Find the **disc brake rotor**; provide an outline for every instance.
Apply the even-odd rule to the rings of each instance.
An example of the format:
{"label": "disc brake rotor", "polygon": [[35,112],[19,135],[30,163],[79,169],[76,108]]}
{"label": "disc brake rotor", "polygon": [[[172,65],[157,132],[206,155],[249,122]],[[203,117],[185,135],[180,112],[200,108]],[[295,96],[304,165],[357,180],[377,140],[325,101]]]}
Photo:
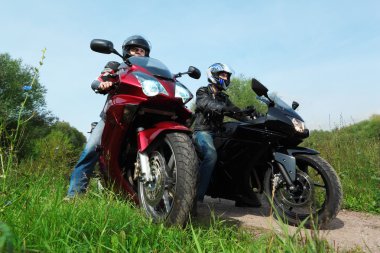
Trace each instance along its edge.
{"label": "disc brake rotor", "polygon": [[295,189],[290,191],[286,185],[287,184],[282,184],[281,188],[277,189],[276,196],[277,200],[283,204],[290,207],[300,207],[304,206],[313,201],[314,191],[314,187],[313,183],[310,178],[307,174],[297,169],[297,174],[296,179],[294,183]]}
{"label": "disc brake rotor", "polygon": [[166,178],[165,173],[165,160],[159,152],[155,151],[151,155],[149,160],[151,172],[153,177],[153,180],[144,184],[144,194],[146,202],[151,206],[155,206],[162,200],[165,189],[165,180]]}

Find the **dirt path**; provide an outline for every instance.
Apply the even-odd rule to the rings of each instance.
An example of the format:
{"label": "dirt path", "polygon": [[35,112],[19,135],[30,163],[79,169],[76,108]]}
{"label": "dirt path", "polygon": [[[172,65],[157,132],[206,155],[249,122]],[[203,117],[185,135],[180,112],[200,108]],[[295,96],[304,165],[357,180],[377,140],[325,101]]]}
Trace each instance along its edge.
{"label": "dirt path", "polygon": [[[367,252],[380,253],[380,216],[343,210],[338,214],[337,218],[332,221],[327,230],[321,230],[321,235],[325,238],[338,250],[347,249],[351,249],[359,246],[363,251]],[[234,206],[234,202],[227,200],[206,198],[204,203],[200,204],[198,208],[199,218],[197,219],[203,219],[209,217],[211,212],[210,210],[213,210],[215,214],[236,223],[241,226],[271,229],[272,225],[275,229],[279,229],[274,220],[271,221],[271,216],[269,216],[269,208],[266,206],[259,208],[238,208]],[[296,228],[289,225],[290,231],[294,232]]]}

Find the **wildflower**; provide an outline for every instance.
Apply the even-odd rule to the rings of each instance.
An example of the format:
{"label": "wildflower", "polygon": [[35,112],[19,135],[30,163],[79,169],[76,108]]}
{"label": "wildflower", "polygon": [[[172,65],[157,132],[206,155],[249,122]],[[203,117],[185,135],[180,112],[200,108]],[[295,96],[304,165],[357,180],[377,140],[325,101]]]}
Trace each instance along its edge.
{"label": "wildflower", "polygon": [[23,90],[26,91],[30,91],[32,88],[32,86],[26,85],[24,87],[23,85]]}

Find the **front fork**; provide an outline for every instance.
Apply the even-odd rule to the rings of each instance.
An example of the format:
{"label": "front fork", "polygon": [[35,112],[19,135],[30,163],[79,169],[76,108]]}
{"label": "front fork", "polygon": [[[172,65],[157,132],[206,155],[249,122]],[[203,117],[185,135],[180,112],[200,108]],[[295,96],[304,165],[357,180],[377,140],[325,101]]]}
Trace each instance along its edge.
{"label": "front fork", "polygon": [[141,181],[145,183],[149,183],[149,182],[153,181],[153,177],[151,171],[149,160],[149,158],[146,152],[138,152],[139,162],[140,160],[141,171],[140,175],[138,175]]}
{"label": "front fork", "polygon": [[145,129],[142,127],[137,128],[137,132],[138,138],[137,137],[138,145],[138,156],[139,162],[136,163],[135,177],[139,178],[143,182],[146,184],[152,183],[156,178],[155,172],[151,170],[149,158],[147,151],[152,143],[159,137],[162,132],[166,131],[187,132],[191,131],[186,127],[177,122],[171,121],[164,121],[156,124],[153,128]]}
{"label": "front fork", "polygon": [[291,191],[292,190],[295,189],[294,183],[296,179],[296,161],[294,156],[288,155],[278,152],[274,152],[273,154],[274,160],[274,164],[276,164],[287,185]]}
{"label": "front fork", "polygon": [[[153,177],[151,171],[149,160],[149,157],[146,151],[142,152],[138,151],[138,159],[135,165],[135,173],[134,178],[137,179],[137,178],[144,183],[148,183],[153,181]],[[137,132],[143,131],[145,129],[141,127],[137,129]]]}

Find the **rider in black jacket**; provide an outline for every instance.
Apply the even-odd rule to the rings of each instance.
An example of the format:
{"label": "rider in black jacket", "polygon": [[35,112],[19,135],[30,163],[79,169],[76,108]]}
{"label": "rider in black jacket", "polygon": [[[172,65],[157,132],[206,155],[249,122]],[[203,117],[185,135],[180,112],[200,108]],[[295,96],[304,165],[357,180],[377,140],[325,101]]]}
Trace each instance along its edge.
{"label": "rider in black jacket", "polygon": [[[199,185],[197,195],[197,200],[202,202],[208,187],[217,158],[217,153],[213,142],[213,138],[216,133],[221,130],[225,113],[232,117],[241,120],[241,116],[237,113],[240,109],[234,105],[223,91],[228,88],[233,71],[228,65],[220,63],[215,63],[209,67],[207,72],[209,84],[208,86],[199,88],[196,93],[196,100],[194,137],[196,146],[203,158],[200,164],[199,170],[200,176]],[[258,199],[251,199],[248,201],[243,201],[236,202],[236,206],[260,206]]]}
{"label": "rider in black jacket", "polygon": [[197,131],[219,131],[222,124],[224,116],[223,115],[224,112],[230,112],[232,113],[241,110],[233,104],[229,99],[228,95],[224,93],[219,90],[218,85],[210,84],[206,87],[202,87],[197,90],[196,95],[195,127],[194,130]]}

